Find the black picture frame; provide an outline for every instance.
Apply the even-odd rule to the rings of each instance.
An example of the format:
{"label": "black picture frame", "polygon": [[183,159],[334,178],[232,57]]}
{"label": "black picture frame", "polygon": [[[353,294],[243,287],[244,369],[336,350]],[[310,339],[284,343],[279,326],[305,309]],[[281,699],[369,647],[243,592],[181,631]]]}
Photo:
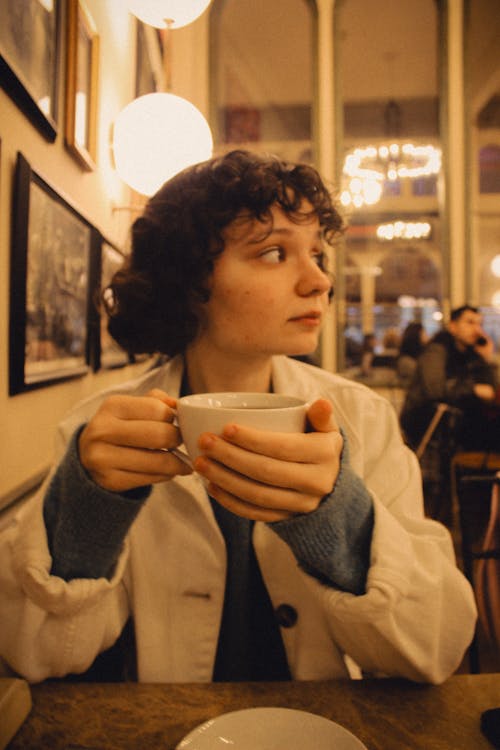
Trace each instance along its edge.
{"label": "black picture frame", "polygon": [[18,152],[14,183],[10,286],[9,358],[9,394],[13,395],[85,374],[89,371],[88,354],[88,318],[93,291],[90,287],[90,276],[93,228],[72,206],[35,172],[22,154]]}
{"label": "black picture frame", "polygon": [[89,354],[90,362],[94,371],[101,369],[108,370],[122,367],[133,362],[134,358],[125,351],[112,337],[107,329],[108,319],[102,300],[102,294],[110,282],[113,275],[123,264],[126,257],[124,253],[97,231],[94,238],[95,251],[91,268],[91,285],[94,291],[91,303],[89,322],[90,337]]}
{"label": "black picture frame", "polygon": [[55,0],[51,3],[43,3],[38,0],[1,0],[0,5],[0,85],[48,141],[53,142],[57,136],[60,27],[60,0]]}

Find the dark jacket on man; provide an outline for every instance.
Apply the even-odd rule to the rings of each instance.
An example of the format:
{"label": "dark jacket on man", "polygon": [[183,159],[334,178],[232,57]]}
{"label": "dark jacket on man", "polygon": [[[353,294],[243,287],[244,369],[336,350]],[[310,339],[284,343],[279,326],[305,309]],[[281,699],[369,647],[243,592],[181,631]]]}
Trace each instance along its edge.
{"label": "dark jacket on man", "polygon": [[497,442],[500,449],[500,434],[497,423],[492,433],[487,416],[488,404],[474,394],[474,385],[480,383],[496,386],[496,369],[471,347],[462,350],[457,347],[453,336],[447,331],[441,331],[432,338],[418,359],[417,366],[408,390],[401,414],[401,425],[409,444],[415,448],[420,441],[435,412],[438,403],[446,403],[460,410],[461,415],[457,423],[457,430],[453,437],[459,447],[475,450],[493,449]]}

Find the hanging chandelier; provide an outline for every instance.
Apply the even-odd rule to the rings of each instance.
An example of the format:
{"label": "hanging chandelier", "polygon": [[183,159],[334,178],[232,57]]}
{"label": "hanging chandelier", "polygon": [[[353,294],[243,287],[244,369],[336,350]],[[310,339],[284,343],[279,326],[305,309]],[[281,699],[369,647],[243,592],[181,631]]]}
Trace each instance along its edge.
{"label": "hanging chandelier", "polygon": [[399,220],[398,221],[381,224],[377,226],[376,235],[379,240],[388,241],[403,239],[414,240],[430,238],[432,227],[428,221],[410,222]]}
{"label": "hanging chandelier", "polygon": [[441,150],[433,145],[416,145],[412,143],[391,142],[354,149],[348,152],[345,157],[343,169],[344,188],[340,198],[342,204],[346,207],[360,208],[365,205],[373,205],[381,199],[385,184],[395,183],[401,179],[414,179],[436,175],[441,171]]}

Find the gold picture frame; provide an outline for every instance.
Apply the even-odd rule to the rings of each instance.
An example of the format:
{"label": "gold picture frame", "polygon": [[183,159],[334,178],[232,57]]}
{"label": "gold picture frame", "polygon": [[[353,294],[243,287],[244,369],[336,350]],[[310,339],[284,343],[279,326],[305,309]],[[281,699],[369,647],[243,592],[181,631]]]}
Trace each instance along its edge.
{"label": "gold picture frame", "polygon": [[68,0],[67,11],[67,47],[65,141],[68,149],[85,169],[92,171],[96,165],[96,138],[98,83],[99,39],[94,22],[81,0]]}

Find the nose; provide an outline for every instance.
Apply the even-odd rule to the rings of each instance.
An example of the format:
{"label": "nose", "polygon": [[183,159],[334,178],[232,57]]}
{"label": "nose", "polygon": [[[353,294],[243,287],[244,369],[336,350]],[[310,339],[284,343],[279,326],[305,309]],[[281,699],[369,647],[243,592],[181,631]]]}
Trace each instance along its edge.
{"label": "nose", "polygon": [[330,291],[332,284],[330,279],[326,273],[320,267],[314,257],[307,257],[301,264],[299,277],[297,283],[297,293],[301,296],[305,297],[314,296],[319,296]]}

